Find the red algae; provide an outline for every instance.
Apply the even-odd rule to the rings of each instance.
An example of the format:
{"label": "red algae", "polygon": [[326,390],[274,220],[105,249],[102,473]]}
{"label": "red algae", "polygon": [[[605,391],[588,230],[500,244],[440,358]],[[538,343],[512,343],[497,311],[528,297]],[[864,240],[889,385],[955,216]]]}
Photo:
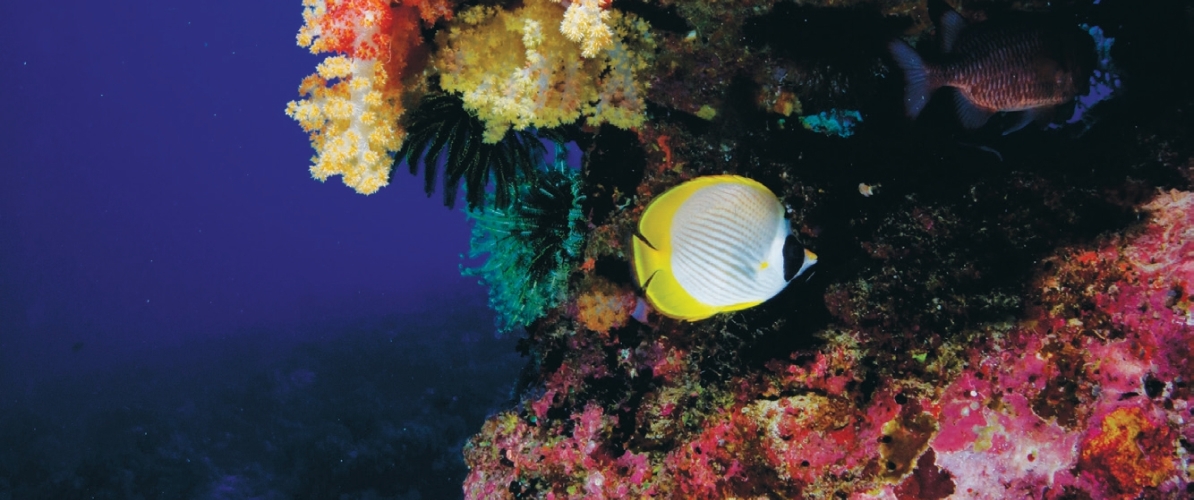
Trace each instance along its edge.
{"label": "red algae", "polygon": [[950,473],[942,469],[935,464],[935,454],[931,448],[919,458],[916,468],[910,478],[899,485],[894,491],[898,500],[940,500],[948,497],[955,492],[955,486]]}

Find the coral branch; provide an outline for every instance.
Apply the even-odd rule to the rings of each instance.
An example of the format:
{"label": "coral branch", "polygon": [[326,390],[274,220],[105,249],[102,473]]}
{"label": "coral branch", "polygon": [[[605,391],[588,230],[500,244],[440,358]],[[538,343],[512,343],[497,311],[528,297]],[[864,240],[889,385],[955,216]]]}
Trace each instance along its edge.
{"label": "coral branch", "polygon": [[318,153],[312,160],[310,171],[313,177],[323,182],[332,175],[342,175],[344,183],[363,194],[372,194],[388,183],[390,158],[386,153],[398,150],[402,142],[402,132],[396,127],[400,109],[397,92],[386,88],[386,74],[377,61],[353,61],[343,56],[332,56],[318,66],[317,73],[305,79],[299,90],[308,98],[288,103],[286,113],[310,133],[312,145]]}
{"label": "coral branch", "polygon": [[305,78],[298,91],[306,98],[288,103],[286,113],[308,131],[315,152],[310,170],[313,177],[321,181],[340,174],[345,184],[364,194],[371,194],[387,184],[392,154],[401,147],[405,133],[397,123],[403,112],[401,79],[411,55],[422,41],[419,36],[419,18],[429,23],[440,17],[450,17],[450,10],[444,0],[426,0],[410,5],[392,5],[388,0],[304,0],[304,24],[297,36],[298,44],[317,54],[327,52],[341,54],[328,57],[317,67],[317,73]]}

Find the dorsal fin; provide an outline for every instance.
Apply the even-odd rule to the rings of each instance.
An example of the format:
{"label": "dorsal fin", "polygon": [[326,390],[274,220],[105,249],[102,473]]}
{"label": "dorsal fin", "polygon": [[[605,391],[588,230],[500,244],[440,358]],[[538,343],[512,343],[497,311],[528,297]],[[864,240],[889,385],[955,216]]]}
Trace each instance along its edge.
{"label": "dorsal fin", "polygon": [[938,27],[940,31],[941,41],[941,49],[943,53],[951,53],[961,32],[967,25],[966,20],[958,13],[951,9],[947,9],[943,13],[940,19]]}

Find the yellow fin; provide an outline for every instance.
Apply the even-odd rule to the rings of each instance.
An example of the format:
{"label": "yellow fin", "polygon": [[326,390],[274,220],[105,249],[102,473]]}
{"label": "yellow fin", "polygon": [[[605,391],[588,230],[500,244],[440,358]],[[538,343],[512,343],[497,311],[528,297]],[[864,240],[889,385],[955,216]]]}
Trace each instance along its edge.
{"label": "yellow fin", "polygon": [[700,302],[685,291],[670,271],[659,271],[651,278],[645,291],[647,299],[658,312],[672,318],[690,321],[705,319],[723,310]]}

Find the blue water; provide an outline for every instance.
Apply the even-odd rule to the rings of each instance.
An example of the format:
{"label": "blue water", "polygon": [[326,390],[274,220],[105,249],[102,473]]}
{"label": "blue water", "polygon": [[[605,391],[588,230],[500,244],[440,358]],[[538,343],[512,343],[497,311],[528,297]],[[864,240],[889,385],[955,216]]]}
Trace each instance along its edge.
{"label": "blue water", "polygon": [[111,2],[0,2],[0,343],[0,498],[340,498],[437,498],[457,496],[464,469],[457,450],[490,411],[504,404],[521,363],[508,340],[495,340],[483,288],[459,274],[460,254],[468,251],[466,217],[422,193],[422,180],[402,173],[376,196],[360,196],[333,179],[324,185],[309,178],[309,139],[282,111],[319,60],[293,43],[302,16],[299,2],[161,2],[116,0]]}

